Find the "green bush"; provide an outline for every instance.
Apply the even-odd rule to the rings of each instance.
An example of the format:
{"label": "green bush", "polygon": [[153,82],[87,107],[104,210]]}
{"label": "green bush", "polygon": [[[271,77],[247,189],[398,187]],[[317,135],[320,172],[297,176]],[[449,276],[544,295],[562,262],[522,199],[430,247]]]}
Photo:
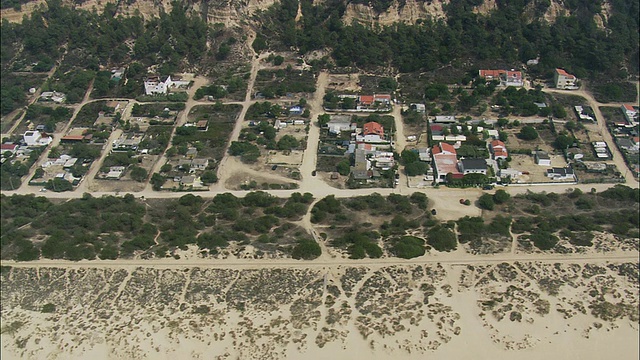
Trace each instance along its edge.
{"label": "green bush", "polygon": [[297,243],[292,250],[292,258],[297,259],[311,260],[316,258],[321,255],[321,249],[318,243],[313,240],[307,239],[300,239]]}
{"label": "green bush", "polygon": [[492,195],[484,193],[478,200],[478,204],[482,209],[489,210],[493,210],[495,206],[494,200]]}
{"label": "green bush", "polygon": [[429,230],[427,233],[428,239],[428,244],[438,251],[446,251],[446,252],[454,250],[457,248],[457,242],[456,237],[452,230],[449,229],[440,225],[437,225]]}
{"label": "green bush", "polygon": [[417,257],[421,256],[425,254],[425,248],[424,246],[425,242],[423,239],[411,236],[403,236],[394,243],[390,250],[396,256],[401,258],[408,259]]}
{"label": "green bush", "polygon": [[508,201],[510,198],[511,197],[509,193],[508,194],[505,190],[499,189],[501,190],[497,190],[493,196],[493,201],[497,204],[502,204]]}
{"label": "green bush", "polygon": [[530,239],[534,244],[535,246],[541,250],[549,250],[554,248],[559,241],[558,237],[554,235],[547,231],[537,229],[530,235]]}

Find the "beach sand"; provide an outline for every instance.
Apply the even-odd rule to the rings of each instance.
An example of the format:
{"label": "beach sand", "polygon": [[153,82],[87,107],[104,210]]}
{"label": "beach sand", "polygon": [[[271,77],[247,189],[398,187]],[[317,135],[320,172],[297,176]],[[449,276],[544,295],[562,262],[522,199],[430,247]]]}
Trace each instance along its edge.
{"label": "beach sand", "polygon": [[[638,263],[560,264],[533,262],[505,263],[474,266],[445,264],[378,266],[339,266],[327,269],[283,268],[250,269],[141,267],[135,268],[12,268],[2,272],[2,359],[332,359],[546,359],[638,359]],[[41,312],[45,304],[54,304],[55,310],[49,313]]]}

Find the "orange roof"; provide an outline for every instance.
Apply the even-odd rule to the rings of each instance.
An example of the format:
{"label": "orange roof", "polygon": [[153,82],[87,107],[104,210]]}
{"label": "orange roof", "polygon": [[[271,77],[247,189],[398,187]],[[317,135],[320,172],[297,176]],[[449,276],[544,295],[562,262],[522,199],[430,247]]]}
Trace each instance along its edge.
{"label": "orange roof", "polygon": [[377,135],[383,135],[384,131],[382,125],[376,122],[368,122],[363,125],[363,131],[364,135],[376,134]]}
{"label": "orange roof", "polygon": [[500,76],[500,74],[504,73],[506,71],[502,70],[480,70],[479,73],[480,76],[486,78],[496,78]]}
{"label": "orange roof", "polygon": [[439,154],[445,152],[451,153],[455,155],[457,154],[456,150],[455,150],[454,146],[447,143],[442,142],[437,145],[433,146],[432,150],[432,154]]}
{"label": "orange roof", "polygon": [[388,94],[377,94],[379,95],[374,95],[374,99],[376,100],[380,99],[389,100],[390,102],[391,96]]}
{"label": "orange roof", "polygon": [[506,149],[506,147],[504,143],[502,141],[498,140],[493,140],[491,143],[491,147],[495,149],[497,147],[501,147],[505,149]]}
{"label": "orange roof", "polygon": [[634,143],[639,143],[640,141],[640,137],[633,137],[632,140]]}
{"label": "orange roof", "polygon": [[374,96],[372,95],[361,95],[359,98],[360,103],[365,104],[373,104],[374,100]]}
{"label": "orange roof", "polygon": [[82,135],[67,135],[61,138],[63,139],[60,140],[82,141],[85,137]]}
{"label": "orange roof", "polygon": [[575,76],[568,73],[563,69],[557,68],[556,67],[556,72],[560,75],[564,76],[571,79],[575,79]]}
{"label": "orange roof", "polygon": [[623,104],[624,108],[629,111],[635,111],[634,107],[631,105],[627,104]]}

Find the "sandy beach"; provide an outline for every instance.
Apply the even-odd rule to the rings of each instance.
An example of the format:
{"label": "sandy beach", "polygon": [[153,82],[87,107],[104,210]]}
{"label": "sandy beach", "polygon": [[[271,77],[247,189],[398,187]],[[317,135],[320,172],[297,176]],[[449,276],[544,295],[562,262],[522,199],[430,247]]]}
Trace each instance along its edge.
{"label": "sandy beach", "polygon": [[340,266],[321,268],[283,268],[247,269],[188,267],[180,269],[157,266],[130,268],[107,268],[13,267],[2,271],[2,359],[357,359],[507,359],[516,356],[520,359],[634,359],[638,357],[638,263],[505,262],[494,264],[441,264],[373,266]]}

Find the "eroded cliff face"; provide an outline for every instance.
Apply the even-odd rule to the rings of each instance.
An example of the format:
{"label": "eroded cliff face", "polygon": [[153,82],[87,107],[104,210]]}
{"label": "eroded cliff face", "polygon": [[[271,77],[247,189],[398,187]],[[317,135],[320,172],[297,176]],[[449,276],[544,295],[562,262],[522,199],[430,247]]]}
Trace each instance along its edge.
{"label": "eroded cliff face", "polygon": [[431,1],[407,0],[402,7],[396,0],[384,13],[377,13],[372,7],[365,5],[352,3],[348,4],[343,19],[344,24],[350,24],[355,21],[365,24],[377,24],[382,26],[389,25],[398,22],[404,22],[410,24],[414,24],[420,19],[435,19],[445,18],[445,14],[443,10],[443,5],[449,3],[449,0],[435,0]]}

